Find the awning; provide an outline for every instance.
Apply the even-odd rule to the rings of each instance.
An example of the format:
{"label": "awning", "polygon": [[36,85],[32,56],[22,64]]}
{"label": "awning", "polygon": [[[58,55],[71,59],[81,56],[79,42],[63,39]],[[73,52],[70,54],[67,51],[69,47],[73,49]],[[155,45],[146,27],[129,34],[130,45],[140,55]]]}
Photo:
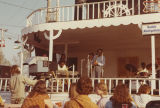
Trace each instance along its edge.
{"label": "awning", "polygon": [[22,35],[26,35],[26,34],[34,32],[43,31],[48,30],[46,31],[53,30],[60,30],[60,29],[64,30],[71,29],[75,29],[79,28],[81,29],[88,28],[99,27],[106,26],[104,27],[113,26],[125,25],[132,24],[139,24],[140,27],[142,23],[159,22],[160,20],[160,13],[154,13],[152,14],[137,15],[131,16],[120,17],[112,18],[97,19],[91,20],[83,20],[77,21],[61,22],[47,23],[36,25],[35,25],[22,29]]}

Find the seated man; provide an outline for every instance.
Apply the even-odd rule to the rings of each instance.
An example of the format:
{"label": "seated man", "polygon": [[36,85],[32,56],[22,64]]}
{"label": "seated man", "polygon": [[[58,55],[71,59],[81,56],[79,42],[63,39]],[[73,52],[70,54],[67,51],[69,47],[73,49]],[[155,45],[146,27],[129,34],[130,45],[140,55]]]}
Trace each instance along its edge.
{"label": "seated man", "polygon": [[69,76],[68,71],[68,67],[66,66],[64,61],[60,61],[58,65],[58,73],[62,75],[64,75],[64,74],[68,77]]}

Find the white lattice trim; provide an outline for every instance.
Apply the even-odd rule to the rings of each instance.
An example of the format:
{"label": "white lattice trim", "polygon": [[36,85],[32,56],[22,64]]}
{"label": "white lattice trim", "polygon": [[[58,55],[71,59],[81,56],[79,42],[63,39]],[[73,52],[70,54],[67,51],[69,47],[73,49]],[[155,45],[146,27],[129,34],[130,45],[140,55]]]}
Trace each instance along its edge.
{"label": "white lattice trim", "polygon": [[60,30],[60,29],[64,30],[71,29],[75,29],[79,28],[82,29],[87,28],[100,27],[104,26],[107,27],[112,25],[115,26],[122,25],[120,24],[127,25],[132,23],[135,24],[147,23],[154,22],[159,22],[160,20],[160,13],[156,13],[152,14],[147,14],[141,15],[127,16],[123,17],[109,18],[100,19],[88,20],[75,21],[65,22],[61,22],[47,23],[31,26],[27,27],[21,30],[23,36],[24,35],[30,33],[39,31],[43,31],[48,30],[48,31],[52,29],[55,30]]}

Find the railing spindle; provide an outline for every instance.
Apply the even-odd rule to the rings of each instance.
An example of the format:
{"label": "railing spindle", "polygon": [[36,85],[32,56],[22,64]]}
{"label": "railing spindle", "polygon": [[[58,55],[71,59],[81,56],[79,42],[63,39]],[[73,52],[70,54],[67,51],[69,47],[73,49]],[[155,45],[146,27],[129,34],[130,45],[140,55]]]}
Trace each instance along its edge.
{"label": "railing spindle", "polygon": [[[109,0],[109,8],[111,6],[111,2]],[[111,11],[109,11],[109,17],[111,17]]]}
{"label": "railing spindle", "polygon": [[138,84],[139,86],[138,82],[139,83],[137,79],[136,81],[136,94],[138,91]]}
{"label": "railing spindle", "polygon": [[131,86],[132,87],[131,83],[131,79],[129,79],[129,92],[131,95],[131,88],[132,90]]}
{"label": "railing spindle", "polygon": [[71,81],[71,79],[66,79],[69,80],[68,83],[68,92],[70,87]]}
{"label": "railing spindle", "polygon": [[87,18],[88,20],[90,15],[89,13],[90,11],[89,12],[90,8],[89,10],[90,6],[91,5],[87,4]]}
{"label": "railing spindle", "polygon": [[3,79],[1,79],[0,82],[0,92],[2,89],[3,83],[2,85]]}
{"label": "railing spindle", "polygon": [[69,21],[69,15],[70,17],[69,12],[69,7],[67,7],[67,21]]}
{"label": "railing spindle", "polygon": [[43,11],[40,11],[40,22],[44,21],[43,20],[42,18],[43,14]]}
{"label": "railing spindle", "polygon": [[123,84],[125,84],[125,80],[123,78],[122,82],[123,80]]}
{"label": "railing spindle", "polygon": [[146,80],[144,78],[143,82],[144,80],[144,84],[146,84]]}
{"label": "railing spindle", "polygon": [[111,94],[111,79],[109,79],[109,94]]}
{"label": "railing spindle", "polygon": [[[121,8],[119,13],[121,13],[118,15],[122,16],[122,10]],[[122,5],[122,1],[120,1],[120,5]]]}
{"label": "railing spindle", "polygon": [[118,84],[118,79],[116,79],[116,87]]}
{"label": "railing spindle", "polygon": [[74,20],[74,7],[72,5],[72,16],[71,20]]}
{"label": "railing spindle", "polygon": [[62,21],[64,21],[64,6],[62,9]]}
{"label": "railing spindle", "polygon": [[40,21],[38,20],[40,20],[39,17],[39,13],[37,13],[37,23],[38,25]]}
{"label": "railing spindle", "polygon": [[79,20],[79,5],[77,5],[77,20]]}
{"label": "railing spindle", "polygon": [[[94,88],[94,83],[95,79],[93,77],[92,82],[92,87]],[[94,89],[92,90],[94,91]]]}
{"label": "railing spindle", "polygon": [[7,84],[8,80],[6,78],[5,80],[5,86],[4,91],[8,90],[7,89]]}
{"label": "railing spindle", "polygon": [[102,80],[98,79],[98,83],[100,83],[100,81]]}
{"label": "railing spindle", "polygon": [[141,0],[138,0],[138,15],[140,15],[141,8],[140,1]]}
{"label": "railing spindle", "polygon": [[98,1],[98,18],[100,18],[100,3]]}
{"label": "railing spindle", "polygon": [[158,78],[158,82],[159,88],[158,86],[159,91],[158,89],[159,92],[159,96],[160,94],[160,80]]}
{"label": "railing spindle", "polygon": [[49,82],[50,81],[46,80],[46,88],[50,87],[49,86]]}
{"label": "railing spindle", "polygon": [[134,15],[134,8],[135,10],[134,5],[134,0],[132,0],[132,15]]}
{"label": "railing spindle", "polygon": [[107,79],[105,79],[104,82],[106,85],[107,81],[106,83]]}
{"label": "railing spindle", "polygon": [[85,15],[84,3],[82,5],[82,20],[85,19],[84,16],[85,18],[84,13]]}
{"label": "railing spindle", "polygon": [[114,17],[118,16],[117,15],[117,7],[116,9],[117,2],[115,0],[114,4],[115,2],[114,6],[115,4],[114,9]]}
{"label": "railing spindle", "polygon": [[63,80],[62,88],[62,92],[64,92],[65,81],[64,77],[63,79],[62,82]]}
{"label": "railing spindle", "polygon": [[95,7],[93,2],[92,7],[92,19],[94,19],[94,15]]}

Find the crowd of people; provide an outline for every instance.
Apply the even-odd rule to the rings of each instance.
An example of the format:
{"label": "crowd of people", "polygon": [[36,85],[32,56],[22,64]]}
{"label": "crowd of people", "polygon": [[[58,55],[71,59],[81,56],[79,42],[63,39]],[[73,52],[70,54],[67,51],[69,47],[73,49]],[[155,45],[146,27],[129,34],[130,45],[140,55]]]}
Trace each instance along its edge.
{"label": "crowd of people", "polygon": [[[81,77],[80,78],[76,83],[72,83],[70,86],[69,93],[69,99],[64,101],[60,106],[62,108],[136,108],[141,107],[145,108],[146,104],[150,101],[151,101],[151,96],[149,95],[151,90],[150,86],[146,84],[141,85],[137,94],[132,96],[129,92],[127,85],[123,84],[119,84],[115,87],[114,91],[113,96],[110,97],[107,92],[108,92],[107,86],[104,82],[98,83],[97,81],[96,86],[94,91],[92,85],[92,81],[89,77],[94,77],[99,78],[103,77],[104,68],[105,62],[105,57],[103,54],[103,49],[98,49],[95,55],[93,52],[89,53],[88,58],[88,62],[87,66],[89,75],[88,77]],[[20,74],[20,70],[19,66],[15,65],[14,64],[11,68],[10,72],[11,74],[11,78],[9,84],[11,95],[11,104],[22,104],[22,108],[58,108],[58,106],[52,102],[48,94],[47,93],[46,83],[45,79],[33,80]],[[68,71],[68,67],[66,65],[66,61],[65,56],[63,53],[58,61],[57,60],[58,64],[57,67],[59,71]],[[91,98],[87,95],[92,94],[93,94],[95,93],[100,96],[100,98],[97,102],[97,103],[93,102]],[[25,96],[25,89],[26,85],[33,86],[31,92],[27,95],[29,96]],[[138,74],[145,72],[146,68],[146,67],[145,63],[141,63],[141,68]],[[5,104],[0,96],[0,106],[4,106]]]}
{"label": "crowd of people", "polygon": [[[80,78],[76,83],[72,83],[69,90],[69,99],[64,101],[59,107],[55,104],[52,104],[55,102],[52,102],[47,92],[46,83],[47,82],[43,79],[37,80],[32,80],[20,74],[20,70],[18,66],[14,65],[11,69],[11,73],[12,75],[10,81],[11,102],[11,104],[22,104],[21,108],[136,108],[141,107],[145,108],[146,105],[151,99],[150,93],[151,89],[148,85],[145,84],[141,85],[137,94],[132,96],[130,95],[128,87],[124,84],[118,84],[115,88],[113,95],[110,97],[107,92],[108,92],[107,86],[108,85],[103,82],[98,83],[95,88],[95,90],[94,91],[92,85],[92,81],[90,78],[86,77],[80,77]],[[89,94],[93,94],[95,93],[100,96],[100,99],[99,99],[96,104],[89,96]],[[33,86],[31,92],[29,92],[28,96],[25,96],[25,85],[27,84]],[[4,106],[5,104],[0,97],[0,106]]]}

